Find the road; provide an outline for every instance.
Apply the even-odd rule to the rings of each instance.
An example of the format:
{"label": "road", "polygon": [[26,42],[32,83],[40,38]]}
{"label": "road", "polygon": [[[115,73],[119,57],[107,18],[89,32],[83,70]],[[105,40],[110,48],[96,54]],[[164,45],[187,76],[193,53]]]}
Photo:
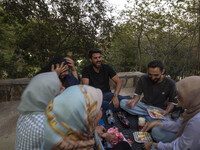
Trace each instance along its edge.
{"label": "road", "polygon": [[0,103],[0,149],[3,150],[14,150],[14,146],[16,133],[16,126],[17,120],[19,116],[19,112],[17,110],[17,106],[18,106],[20,101],[13,101],[9,102],[4,102]]}

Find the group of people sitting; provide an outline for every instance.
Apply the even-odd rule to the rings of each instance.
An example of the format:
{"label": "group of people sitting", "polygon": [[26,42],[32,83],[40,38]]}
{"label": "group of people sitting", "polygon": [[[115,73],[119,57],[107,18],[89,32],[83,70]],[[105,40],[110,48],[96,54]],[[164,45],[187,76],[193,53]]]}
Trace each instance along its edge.
{"label": "group of people sitting", "polygon": [[[20,104],[18,108],[20,115],[17,123],[15,149],[20,150],[42,149],[47,150],[60,150],[79,149],[83,150],[98,149],[104,150],[104,146],[101,139],[111,142],[114,138],[114,136],[106,132],[106,129],[98,124],[100,120],[107,110],[111,110],[115,112],[121,111],[122,109],[130,114],[145,117],[147,122],[143,129],[144,132],[151,132],[154,142],[150,142],[144,143],[144,149],[175,150],[197,150],[200,146],[200,130],[197,129],[200,124],[200,77],[196,76],[187,77],[181,80],[176,83],[172,80],[164,76],[165,70],[161,61],[154,60],[148,64],[147,74],[140,76],[133,99],[127,99],[119,94],[121,87],[121,82],[115,71],[108,65],[102,63],[101,50],[95,49],[89,52],[89,59],[91,64],[83,69],[82,74],[82,81],[75,68],[74,61],[69,57],[58,57],[45,67],[32,79],[22,95]],[[185,110],[183,116],[175,121],[170,120],[169,114],[177,103]],[[147,109],[153,108],[158,109],[165,118],[162,120],[157,120],[149,116]],[[114,150],[127,150],[131,149],[130,145],[126,142],[122,141],[110,148]],[[111,92],[109,83],[110,79],[116,84],[114,92]]]}

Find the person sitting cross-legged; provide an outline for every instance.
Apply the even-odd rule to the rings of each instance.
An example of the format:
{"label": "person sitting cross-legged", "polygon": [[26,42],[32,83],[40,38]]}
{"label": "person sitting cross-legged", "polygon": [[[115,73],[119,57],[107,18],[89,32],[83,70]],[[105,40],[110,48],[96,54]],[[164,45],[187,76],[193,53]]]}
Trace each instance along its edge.
{"label": "person sitting cross-legged", "polygon": [[[129,100],[125,99],[121,100],[120,105],[120,107],[129,113],[133,115],[135,115],[142,116],[146,118],[146,120],[152,120],[153,118],[149,116],[147,109],[151,109],[154,108],[160,111],[162,115],[167,116],[164,118],[169,119],[168,115],[170,111],[174,108],[174,104],[178,103],[177,102],[175,98],[177,94],[174,81],[164,76],[165,69],[163,67],[162,61],[154,60],[148,64],[148,74],[143,75],[138,82],[135,92],[135,94],[134,98]],[[170,141],[173,139],[174,135],[172,132],[171,135],[169,139],[163,138],[162,136],[155,134],[157,133],[166,134],[170,134],[168,133],[162,132],[160,128],[156,127],[152,129],[152,135],[155,141]],[[140,101],[140,99],[142,94],[144,95]]]}

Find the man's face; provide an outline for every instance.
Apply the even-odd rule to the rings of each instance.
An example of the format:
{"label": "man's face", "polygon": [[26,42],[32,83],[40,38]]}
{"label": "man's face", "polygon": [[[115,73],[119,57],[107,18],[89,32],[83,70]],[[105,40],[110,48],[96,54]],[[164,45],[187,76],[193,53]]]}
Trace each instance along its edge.
{"label": "man's face", "polygon": [[164,68],[162,72],[159,67],[153,68],[149,67],[151,68],[148,68],[148,75],[152,82],[155,83],[159,82],[161,78],[163,73],[164,73]]}
{"label": "man's face", "polygon": [[94,53],[93,52],[92,57],[90,60],[92,64],[95,68],[100,68],[102,63],[102,58],[100,53]]}

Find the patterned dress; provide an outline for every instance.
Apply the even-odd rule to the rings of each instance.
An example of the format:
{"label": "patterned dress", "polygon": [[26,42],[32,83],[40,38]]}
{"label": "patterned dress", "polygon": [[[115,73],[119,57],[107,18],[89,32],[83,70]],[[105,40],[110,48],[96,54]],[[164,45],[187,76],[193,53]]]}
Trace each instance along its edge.
{"label": "patterned dress", "polygon": [[44,126],[45,114],[43,113],[40,113],[36,114],[27,114],[25,115],[21,114],[18,120],[17,124],[16,135],[15,150],[40,150],[43,141],[44,135]]}

